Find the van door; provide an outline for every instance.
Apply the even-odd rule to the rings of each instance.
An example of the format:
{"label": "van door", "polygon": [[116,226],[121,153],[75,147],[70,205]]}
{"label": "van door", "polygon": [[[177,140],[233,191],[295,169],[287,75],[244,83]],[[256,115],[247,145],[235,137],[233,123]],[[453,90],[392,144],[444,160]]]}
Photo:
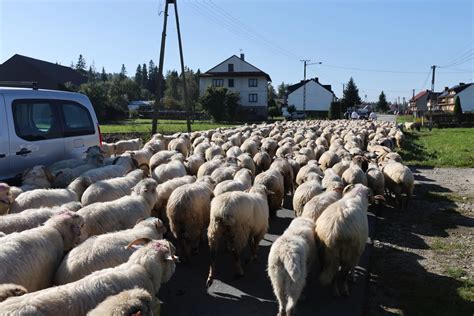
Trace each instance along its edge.
{"label": "van door", "polygon": [[9,143],[9,133],[8,122],[3,94],[0,94],[0,179],[5,179],[11,177],[10,172],[10,164]]}
{"label": "van door", "polygon": [[96,133],[95,125],[91,114],[87,108],[78,102],[71,100],[58,100],[58,107],[61,118],[63,122],[63,127],[65,147],[65,158],[80,158],[86,150],[90,147],[98,144],[98,137],[94,136]]}
{"label": "van door", "polygon": [[12,173],[18,174],[22,172],[26,169],[36,165],[49,165],[56,161],[63,159],[64,153],[64,142],[60,116],[56,100],[36,98],[38,99],[16,99],[5,97],[7,113],[13,120],[14,128],[11,128],[10,138],[11,168]]}

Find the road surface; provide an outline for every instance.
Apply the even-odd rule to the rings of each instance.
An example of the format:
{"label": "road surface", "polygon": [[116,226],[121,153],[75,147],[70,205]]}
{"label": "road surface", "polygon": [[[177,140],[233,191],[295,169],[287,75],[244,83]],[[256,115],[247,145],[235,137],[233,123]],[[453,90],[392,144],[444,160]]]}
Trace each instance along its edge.
{"label": "road surface", "polygon": [[[216,267],[216,278],[213,284],[208,290],[205,286],[209,265],[209,255],[207,247],[201,247],[199,255],[192,257],[190,265],[178,264],[175,274],[169,282],[162,285],[158,297],[163,303],[161,310],[163,316],[198,315],[247,315],[277,315],[278,305],[274,296],[266,270],[267,259],[271,244],[288,226],[294,216],[292,211],[288,209],[280,209],[277,214],[277,218],[271,220],[269,230],[260,244],[258,261],[244,265],[245,277],[234,279],[233,261],[230,253],[219,252]],[[362,315],[364,311],[367,280],[367,269],[372,246],[369,241],[356,271],[356,284],[349,284],[351,293],[349,297],[336,298],[332,296],[330,287],[324,288],[319,285],[315,275],[310,275],[303,293],[306,298],[298,302],[296,309],[296,315]],[[369,214],[370,237],[374,231],[375,216]],[[242,255],[242,263],[250,256],[247,248]],[[287,196],[286,207],[291,206],[291,200]]]}
{"label": "road surface", "polygon": [[383,121],[394,122],[395,122],[396,119],[396,115],[382,114],[378,114],[377,120]]}

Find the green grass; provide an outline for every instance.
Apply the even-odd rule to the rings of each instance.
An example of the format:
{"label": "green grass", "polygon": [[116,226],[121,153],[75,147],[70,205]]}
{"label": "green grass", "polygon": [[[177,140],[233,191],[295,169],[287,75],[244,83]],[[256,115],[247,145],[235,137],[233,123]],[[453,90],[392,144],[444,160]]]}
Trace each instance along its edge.
{"label": "green grass", "polygon": [[413,115],[398,115],[396,118],[397,123],[413,122],[414,120],[414,119]]}
{"label": "green grass", "polygon": [[[130,119],[110,124],[101,124],[101,132],[105,134],[110,133],[151,133],[151,119]],[[158,133],[171,134],[178,132],[187,132],[186,120],[158,120]],[[196,121],[191,125],[192,131],[205,130],[226,126],[228,127],[236,125],[223,123],[214,123],[210,121]]]}
{"label": "green grass", "polygon": [[448,129],[433,129],[431,132],[426,130],[410,132],[406,132],[406,141],[400,153],[407,164],[416,166],[437,167],[474,167],[474,128],[450,128]]}

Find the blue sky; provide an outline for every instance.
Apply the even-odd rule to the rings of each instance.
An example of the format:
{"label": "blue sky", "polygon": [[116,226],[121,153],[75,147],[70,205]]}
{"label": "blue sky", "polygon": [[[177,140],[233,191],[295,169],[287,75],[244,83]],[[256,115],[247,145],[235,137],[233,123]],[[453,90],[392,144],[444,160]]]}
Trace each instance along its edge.
{"label": "blue sky", "polygon": [[[399,97],[410,97],[413,90],[430,89],[430,66],[455,64],[449,68],[438,68],[436,76],[436,90],[462,82],[472,82],[474,69],[474,5],[472,0],[447,0],[441,1],[405,0],[340,1],[264,0],[233,1],[227,0],[179,0],[178,4],[186,63],[190,68],[205,71],[242,49],[249,62],[271,75],[275,87],[281,82],[296,83],[303,78],[303,65],[299,59],[307,59],[324,64],[308,66],[308,77],[319,77],[322,83],[331,84],[337,96],[341,96],[342,84],[353,76],[363,99],[376,100],[381,90],[385,91],[390,102]],[[165,0],[86,0],[80,1],[0,0],[0,64],[16,53],[67,65],[76,60],[80,53],[99,70],[104,66],[107,71],[118,72],[123,62],[132,76],[138,64],[159,59],[159,48],[163,19],[162,8]],[[179,69],[179,60],[174,15],[170,15],[164,69]]]}

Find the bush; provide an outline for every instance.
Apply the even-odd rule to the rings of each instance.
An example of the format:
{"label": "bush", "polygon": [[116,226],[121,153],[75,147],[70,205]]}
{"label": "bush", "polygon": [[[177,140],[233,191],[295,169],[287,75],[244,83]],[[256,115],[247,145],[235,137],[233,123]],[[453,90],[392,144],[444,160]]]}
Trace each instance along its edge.
{"label": "bush", "polygon": [[274,117],[281,115],[281,113],[277,106],[272,106],[268,108],[268,115],[273,118]]}
{"label": "bush", "polygon": [[341,119],[342,107],[341,103],[338,101],[333,101],[330,105],[329,113],[328,114],[328,118],[331,120],[337,119]]}
{"label": "bush", "polygon": [[203,109],[211,116],[213,120],[217,122],[228,121],[233,121],[235,118],[236,110],[239,104],[240,98],[239,94],[232,92],[226,88],[208,87],[205,93],[200,99],[200,103]]}
{"label": "bush", "polygon": [[461,106],[461,102],[459,97],[456,97],[455,102],[454,109],[453,111],[455,115],[462,115],[463,113],[462,107]]}
{"label": "bush", "polygon": [[288,113],[290,113],[290,114],[296,111],[296,107],[293,105],[289,105],[287,108]]}

